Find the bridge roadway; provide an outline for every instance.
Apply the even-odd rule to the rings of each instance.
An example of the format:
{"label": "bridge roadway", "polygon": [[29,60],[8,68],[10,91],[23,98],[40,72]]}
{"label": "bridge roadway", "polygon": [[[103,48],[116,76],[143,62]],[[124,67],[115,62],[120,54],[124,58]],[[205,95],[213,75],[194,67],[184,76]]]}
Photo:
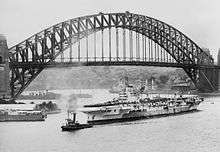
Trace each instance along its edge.
{"label": "bridge roadway", "polygon": [[86,61],[76,62],[78,61],[72,62],[54,62],[54,61],[52,62],[44,63],[28,62],[10,63],[10,68],[41,68],[62,67],[68,67],[87,66],[149,66],[166,67],[185,68],[190,68],[205,69],[209,68],[210,69],[220,69],[220,66],[218,65],[201,65],[195,64],[171,63],[165,62],[139,61]]}

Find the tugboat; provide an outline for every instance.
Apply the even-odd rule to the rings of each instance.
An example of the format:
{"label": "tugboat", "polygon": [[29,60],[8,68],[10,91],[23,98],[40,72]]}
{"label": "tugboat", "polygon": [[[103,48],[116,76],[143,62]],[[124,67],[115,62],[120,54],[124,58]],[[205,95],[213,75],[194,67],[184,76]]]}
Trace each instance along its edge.
{"label": "tugboat", "polygon": [[[62,126],[61,125],[62,131],[72,131],[86,128],[90,128],[94,126],[90,124],[81,124],[76,121],[76,113],[68,112],[68,120],[67,118],[66,120],[66,124]],[[69,115],[72,115],[72,120],[69,116]]]}

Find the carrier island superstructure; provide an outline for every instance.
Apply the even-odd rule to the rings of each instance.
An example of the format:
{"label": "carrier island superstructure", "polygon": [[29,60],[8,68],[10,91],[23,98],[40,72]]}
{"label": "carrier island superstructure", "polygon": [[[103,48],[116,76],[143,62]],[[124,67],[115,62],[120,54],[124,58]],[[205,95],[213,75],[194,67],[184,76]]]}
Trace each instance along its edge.
{"label": "carrier island superstructure", "polygon": [[87,114],[88,118],[87,122],[90,124],[99,124],[110,123],[135,120],[155,117],[162,116],[174,115],[176,114],[189,112],[196,111],[198,106],[203,100],[203,99],[197,96],[192,96],[184,97],[180,95],[175,95],[171,98],[163,98],[158,96],[151,98],[147,95],[144,95],[137,91],[135,92],[132,87],[128,87],[120,93],[119,93],[118,97],[114,98],[113,100],[102,103],[86,105],[85,104],[83,109],[81,109],[82,112]]}

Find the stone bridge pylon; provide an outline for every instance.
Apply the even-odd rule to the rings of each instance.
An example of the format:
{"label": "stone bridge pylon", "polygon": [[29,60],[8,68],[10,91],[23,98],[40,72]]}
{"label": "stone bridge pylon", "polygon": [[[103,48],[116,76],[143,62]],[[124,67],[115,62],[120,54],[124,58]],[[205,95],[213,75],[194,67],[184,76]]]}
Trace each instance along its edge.
{"label": "stone bridge pylon", "polygon": [[9,98],[10,96],[10,91],[9,87],[10,89],[9,70],[10,72],[9,66],[8,49],[6,38],[2,35],[0,35],[0,99],[3,98]]}

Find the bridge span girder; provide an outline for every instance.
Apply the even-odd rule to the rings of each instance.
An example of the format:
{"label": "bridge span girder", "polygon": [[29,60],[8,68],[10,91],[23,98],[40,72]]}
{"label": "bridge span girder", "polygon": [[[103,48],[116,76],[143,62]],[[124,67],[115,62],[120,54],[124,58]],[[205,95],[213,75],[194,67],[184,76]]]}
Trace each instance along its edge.
{"label": "bridge span girder", "polygon": [[[218,83],[219,79],[218,75],[219,71],[217,68],[204,68],[204,67],[200,69],[196,66],[194,67],[191,65],[187,65],[175,63],[171,63],[149,62],[138,62],[134,61],[128,62],[105,62],[102,61],[98,62],[80,62],[82,63],[77,62],[55,63],[39,64],[19,65],[11,65],[12,73],[11,84],[10,82],[11,88],[12,88],[16,87],[11,85],[16,85],[13,80],[14,80],[16,75],[19,75],[21,80],[21,85],[24,86],[28,86],[43,69],[48,68],[57,67],[57,68],[61,67],[61,68],[65,67],[69,67],[90,66],[146,66],[165,67],[169,67],[182,68],[191,79],[200,92],[210,92],[216,90],[218,90]],[[26,88],[24,87],[16,94],[19,95]],[[213,86],[210,88],[206,87],[208,86]],[[29,75],[29,77],[26,76]],[[29,78],[29,80],[26,79]],[[206,80],[208,79],[209,81]]]}

